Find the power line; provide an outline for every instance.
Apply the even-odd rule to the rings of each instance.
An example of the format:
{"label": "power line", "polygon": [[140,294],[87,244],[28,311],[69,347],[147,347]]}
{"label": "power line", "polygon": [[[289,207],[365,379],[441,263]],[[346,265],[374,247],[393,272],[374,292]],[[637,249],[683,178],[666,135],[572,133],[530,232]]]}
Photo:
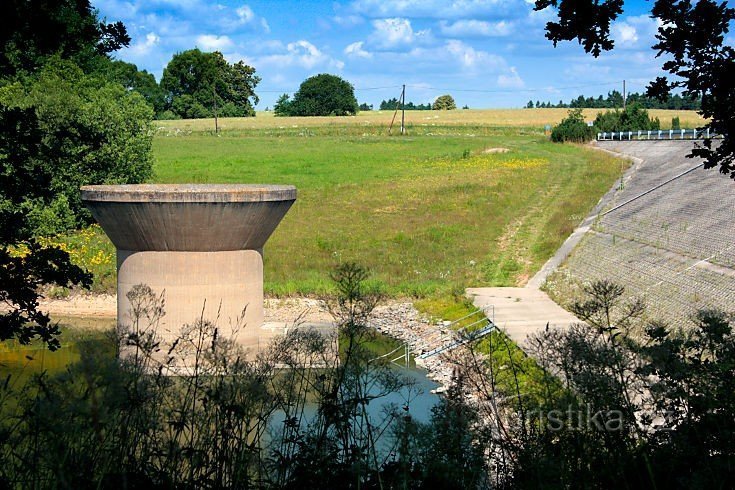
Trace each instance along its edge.
{"label": "power line", "polygon": [[445,88],[421,85],[414,85],[408,84],[407,86],[418,89],[443,91],[452,92],[466,92],[489,93],[503,93],[536,92],[544,92],[565,90],[602,86],[610,86],[620,84],[616,81],[614,82],[610,82],[591,84],[573,86],[557,87],[532,88],[526,89],[473,89],[451,88]]}
{"label": "power line", "polygon": [[[393,86],[370,87],[354,88],[355,91],[366,91],[381,90],[401,88],[401,85],[391,85]],[[257,89],[257,92],[262,93],[282,93],[297,92],[298,89],[294,90],[284,89],[275,90],[265,89],[266,90]]]}
{"label": "power line", "polygon": [[[496,93],[525,93],[548,92],[606,86],[614,86],[620,84],[619,80],[618,81],[604,82],[580,85],[556,87],[550,86],[539,88],[494,89],[477,89],[457,88],[437,87],[418,84],[406,84],[406,87],[423,90],[428,90],[452,92]],[[354,87],[355,92],[382,90],[400,89],[403,85],[391,85],[389,86],[365,87]],[[298,89],[293,90],[285,89],[274,90],[270,89],[258,89],[258,93],[293,93],[298,91]],[[636,83],[634,85],[643,86],[643,83]]]}

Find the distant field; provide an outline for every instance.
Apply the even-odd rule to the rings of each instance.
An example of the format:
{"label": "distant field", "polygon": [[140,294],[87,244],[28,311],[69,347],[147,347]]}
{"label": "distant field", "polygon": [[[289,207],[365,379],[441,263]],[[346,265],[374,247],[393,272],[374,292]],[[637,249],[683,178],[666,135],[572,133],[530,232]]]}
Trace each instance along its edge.
{"label": "distant field", "polygon": [[[521,127],[542,129],[546,124],[553,125],[557,124],[568,114],[568,109],[485,109],[479,110],[429,111],[406,111],[406,125],[410,127],[424,127],[454,125],[475,125],[499,127]],[[255,118],[229,118],[220,120],[220,128],[225,131],[276,128],[315,127],[355,125],[368,128],[388,126],[393,116],[393,111],[364,111],[353,117],[274,117],[273,113],[260,111]],[[650,110],[649,114],[660,119],[663,128],[670,128],[672,117],[679,117],[683,128],[698,127],[704,125],[704,121],[695,111]],[[213,119],[195,120],[155,121],[160,132],[183,131],[211,131],[215,128]],[[586,120],[593,120],[598,112],[605,112],[601,109],[584,109]],[[400,126],[400,112],[395,122]]]}
{"label": "distant field", "polygon": [[[155,182],[265,183],[296,184],[299,198],[265,248],[265,277],[267,293],[279,295],[320,293],[330,289],[329,272],[340,261],[355,260],[371,268],[375,283],[391,295],[426,297],[461,290],[466,286],[523,284],[548,258],[621,173],[621,163],[603,153],[579,146],[551,144],[543,132],[484,126],[437,126],[411,132],[408,137],[388,136],[382,131],[366,131],[346,123],[318,127],[225,130],[217,136],[208,131],[158,133],[154,141]],[[98,278],[97,290],[114,289],[114,263],[111,244],[99,246],[106,241],[95,227],[92,235],[69,238],[90,257]],[[241,121],[222,120],[225,129]],[[508,149],[506,153],[493,152],[498,148]]]}

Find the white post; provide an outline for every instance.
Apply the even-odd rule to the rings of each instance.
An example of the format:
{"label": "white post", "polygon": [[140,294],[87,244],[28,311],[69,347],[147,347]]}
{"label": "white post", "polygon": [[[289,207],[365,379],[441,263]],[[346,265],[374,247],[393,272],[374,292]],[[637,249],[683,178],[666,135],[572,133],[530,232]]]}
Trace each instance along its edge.
{"label": "white post", "polygon": [[685,130],[683,129],[681,129],[681,139],[684,139]]}
{"label": "white post", "polygon": [[662,131],[660,130],[658,130],[658,139],[661,139],[661,135]]}
{"label": "white post", "polygon": [[669,134],[669,138],[670,140],[673,139],[673,129],[670,129]]}
{"label": "white post", "polygon": [[706,138],[709,138],[710,131],[708,127],[706,130]]}
{"label": "white post", "polygon": [[696,129],[697,128],[693,129],[693,134],[692,139],[696,139],[696,133],[697,135]]}
{"label": "white post", "polygon": [[651,132],[649,129],[647,132],[647,138],[649,141],[651,136]]}

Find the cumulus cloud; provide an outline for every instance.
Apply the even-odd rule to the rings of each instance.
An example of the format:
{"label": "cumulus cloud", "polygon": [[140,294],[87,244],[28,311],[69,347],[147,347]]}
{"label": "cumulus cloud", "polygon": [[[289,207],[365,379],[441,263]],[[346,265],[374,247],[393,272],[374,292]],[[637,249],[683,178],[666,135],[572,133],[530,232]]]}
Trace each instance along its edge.
{"label": "cumulus cloud", "polygon": [[130,52],[137,56],[148,54],[154,47],[160,43],[160,37],[153,32],[148,32],[145,37],[145,40],[138,42],[130,46]]}
{"label": "cumulus cloud", "polygon": [[[243,4],[237,7],[231,7],[226,5],[218,4],[213,5],[206,2],[202,2],[196,11],[191,13],[189,17],[196,18],[195,23],[204,26],[215,27],[221,32],[231,33],[245,29],[253,31],[261,30],[265,32],[270,32],[270,27],[264,17],[257,15],[255,11],[247,4]],[[212,12],[213,8],[217,12]]]}
{"label": "cumulus cloud", "polygon": [[312,69],[318,66],[331,67],[341,70],[344,66],[344,62],[333,58],[324,53],[311,43],[305,40],[300,40],[286,45],[286,52],[264,56],[255,60],[256,65],[270,65],[282,67],[287,66],[298,66],[308,69]]}
{"label": "cumulus cloud", "polygon": [[373,54],[363,49],[364,42],[359,41],[348,45],[344,50],[344,53],[349,57],[359,58],[363,58],[367,59],[372,58]]}
{"label": "cumulus cloud", "polygon": [[374,20],[372,23],[374,30],[369,39],[370,43],[378,48],[387,49],[410,45],[418,40],[427,39],[431,33],[427,30],[414,31],[408,18],[395,18],[390,18]]}
{"label": "cumulus cloud", "polygon": [[630,16],[622,20],[615,22],[611,27],[611,33],[617,47],[627,48],[646,47],[650,47],[655,41],[655,35],[659,26],[659,21],[647,15],[641,15],[639,16]]}
{"label": "cumulus cloud", "polygon": [[503,19],[525,17],[533,10],[533,3],[525,0],[456,0],[452,1],[440,0],[356,0],[348,6],[352,11],[372,18],[389,17],[413,17],[440,19],[484,18]]}
{"label": "cumulus cloud", "polygon": [[524,87],[525,83],[524,82],[517,72],[516,67],[511,66],[506,73],[500,74],[497,78],[497,86],[504,88],[520,88]]}
{"label": "cumulus cloud", "polygon": [[624,45],[631,45],[637,43],[638,39],[638,35],[637,31],[635,27],[625,22],[621,22],[613,25],[613,37],[619,44]]}
{"label": "cumulus cloud", "polygon": [[196,39],[196,46],[205,51],[223,51],[232,48],[234,44],[232,40],[227,36],[208,35],[199,35]]}
{"label": "cumulus cloud", "polygon": [[503,57],[483,50],[477,49],[459,40],[448,40],[443,43],[432,46],[417,46],[408,51],[402,52],[376,52],[374,55],[389,65],[419,67],[423,70],[457,73],[461,73],[469,76],[480,75],[494,75],[506,71],[508,64]]}
{"label": "cumulus cloud", "polygon": [[501,57],[481,50],[477,50],[462,41],[456,40],[450,40],[444,45],[444,49],[466,69],[479,69],[483,68],[489,70],[494,70],[505,65],[505,60]]}
{"label": "cumulus cloud", "polygon": [[255,19],[255,15],[252,9],[247,5],[243,5],[236,9],[235,12],[238,18],[241,23],[246,24],[251,22]]}
{"label": "cumulus cloud", "polygon": [[513,25],[505,21],[492,22],[470,19],[466,20],[461,20],[451,23],[444,21],[440,21],[440,31],[445,35],[455,37],[468,37],[477,36],[496,37],[509,36],[513,31]]}

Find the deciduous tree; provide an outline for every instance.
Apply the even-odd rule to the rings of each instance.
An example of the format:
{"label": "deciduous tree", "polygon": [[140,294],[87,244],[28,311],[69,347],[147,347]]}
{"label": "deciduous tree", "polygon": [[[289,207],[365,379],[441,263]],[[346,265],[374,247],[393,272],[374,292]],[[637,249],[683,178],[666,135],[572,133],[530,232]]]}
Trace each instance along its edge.
{"label": "deciduous tree", "polygon": [[434,102],[432,108],[434,110],[452,110],[456,109],[456,104],[452,96],[448,94],[444,95],[440,95]]}
{"label": "deciduous tree", "polygon": [[358,110],[358,104],[354,94],[354,88],[349,82],[337,76],[329,74],[319,74],[305,80],[300,86],[299,90],[295,93],[292,101],[287,105],[288,115],[299,116],[336,116],[355,115]]}
{"label": "deciduous tree", "polygon": [[205,53],[196,48],[175,54],[164,70],[161,82],[165,97],[166,107],[181,118],[195,118],[210,117],[214,115],[238,117],[255,115],[254,106],[259,100],[254,91],[261,78],[255,75],[255,70],[241,61],[233,65],[229,64],[220,52]]}
{"label": "deciduous tree", "polygon": [[73,61],[87,71],[91,71],[101,55],[105,55],[128,45],[131,40],[122,22],[108,23],[99,20],[89,0],[4,0],[0,9],[0,78],[14,76],[19,72],[33,72],[42,66],[50,56],[56,55]]}

